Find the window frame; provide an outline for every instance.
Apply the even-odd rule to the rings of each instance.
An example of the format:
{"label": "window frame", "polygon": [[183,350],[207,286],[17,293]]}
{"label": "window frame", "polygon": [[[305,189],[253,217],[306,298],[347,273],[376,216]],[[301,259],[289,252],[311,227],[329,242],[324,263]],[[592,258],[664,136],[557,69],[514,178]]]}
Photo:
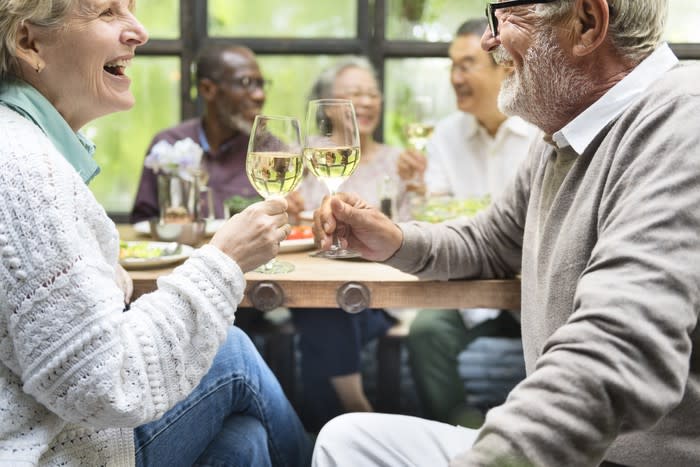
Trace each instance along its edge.
{"label": "window frame", "polygon": [[[386,35],[389,0],[357,0],[357,14],[356,37],[347,39],[329,38],[293,38],[209,37],[207,29],[208,1],[179,0],[180,12],[179,24],[180,32],[178,39],[152,39],[138,50],[138,56],[174,56],[180,58],[181,74],[180,90],[181,110],[181,121],[201,114],[201,105],[193,96],[193,62],[200,49],[211,44],[235,42],[247,46],[259,55],[357,55],[366,55],[378,72],[380,89],[386,95],[385,77],[385,62],[389,59],[447,57],[449,42],[432,42],[416,40],[405,40],[387,39]],[[673,43],[669,45],[680,60],[700,60],[700,43]],[[375,135],[381,142],[384,132],[383,115]],[[129,215],[125,213],[113,213],[112,217],[118,221],[126,221]]]}

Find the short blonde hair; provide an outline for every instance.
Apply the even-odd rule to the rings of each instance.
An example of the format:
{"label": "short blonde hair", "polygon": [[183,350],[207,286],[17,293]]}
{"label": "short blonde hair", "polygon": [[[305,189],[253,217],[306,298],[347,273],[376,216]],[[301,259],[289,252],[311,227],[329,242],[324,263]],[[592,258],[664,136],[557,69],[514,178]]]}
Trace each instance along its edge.
{"label": "short blonde hair", "polygon": [[[608,0],[611,11],[609,30],[611,40],[622,56],[636,62],[640,62],[654,51],[661,42],[665,28],[668,11],[668,0]],[[571,10],[575,0],[565,0],[541,5],[538,10],[540,18],[554,21],[564,18]]]}
{"label": "short blonde hair", "polygon": [[10,76],[17,76],[19,72],[19,66],[16,56],[16,42],[18,30],[26,22],[44,27],[55,28],[62,25],[77,0],[0,0],[0,81],[4,80]]}

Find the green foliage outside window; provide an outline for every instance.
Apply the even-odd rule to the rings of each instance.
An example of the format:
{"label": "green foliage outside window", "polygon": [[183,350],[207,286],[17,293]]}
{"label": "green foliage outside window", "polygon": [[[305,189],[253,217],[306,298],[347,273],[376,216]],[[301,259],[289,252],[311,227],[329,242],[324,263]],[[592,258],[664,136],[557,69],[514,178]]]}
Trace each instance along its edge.
{"label": "green foliage outside window", "polygon": [[130,111],[113,114],[94,121],[82,129],[83,133],[94,141],[97,147],[95,157],[102,171],[90,184],[90,188],[108,212],[130,212],[140,176],[143,162],[148,145],[157,132],[180,121],[180,62],[178,58],[152,57],[137,57],[127,72],[132,80],[131,88],[136,100],[136,105]]}
{"label": "green foliage outside window", "polygon": [[[108,116],[92,123],[82,130],[97,143],[96,158],[103,172],[89,185],[99,200],[109,212],[129,212],[140,176],[145,151],[155,133],[180,121],[180,63],[177,57],[138,56],[128,72],[137,103],[131,111]],[[353,0],[330,1],[322,0],[208,0],[208,35],[213,36],[239,37],[338,38],[354,38],[357,31],[357,2]],[[389,144],[403,145],[401,129],[405,106],[415,95],[432,94],[436,103],[435,117],[440,118],[454,110],[454,98],[449,81],[448,58],[389,58],[385,63],[384,138]],[[483,15],[485,0],[387,0],[387,40],[450,41],[456,28],[467,18]],[[286,55],[258,55],[265,76],[273,81],[264,110],[267,114],[294,115],[303,120],[309,88],[320,71],[341,57]],[[138,0],[135,14],[149,31],[151,39],[176,39],[180,37],[180,0]],[[700,3],[696,0],[670,0],[670,13],[665,38],[673,43],[700,43]],[[369,1],[371,9],[376,1]]]}
{"label": "green foliage outside window", "polygon": [[429,41],[450,41],[455,31],[460,24],[467,19],[484,15],[485,0],[387,0],[388,6],[387,29],[387,38],[392,39]]}
{"label": "green foliage outside window", "polygon": [[343,57],[323,55],[301,56],[259,55],[258,59],[261,69],[265,77],[271,80],[272,84],[266,93],[266,103],[263,110],[267,115],[287,115],[297,117],[303,125],[308,97],[312,84],[321,71]]}
{"label": "green foliage outside window", "polygon": [[180,37],[179,25],[180,5],[180,0],[141,0],[136,2],[135,14],[145,26],[148,30],[151,38],[166,39],[176,39]]}
{"label": "green foliage outside window", "polygon": [[283,37],[306,38],[316,37],[351,38],[357,34],[357,2],[353,0],[338,0],[332,1],[320,0],[304,1],[274,0],[209,0],[209,16],[208,20],[209,34],[213,36],[242,37]]}

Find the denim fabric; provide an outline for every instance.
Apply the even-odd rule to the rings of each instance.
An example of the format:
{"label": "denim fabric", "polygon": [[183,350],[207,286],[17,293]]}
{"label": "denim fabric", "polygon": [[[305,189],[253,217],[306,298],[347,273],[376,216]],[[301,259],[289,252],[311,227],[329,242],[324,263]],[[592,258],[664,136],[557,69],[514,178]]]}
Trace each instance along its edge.
{"label": "denim fabric", "polygon": [[312,445],[291,405],[286,398],[279,384],[247,336],[240,329],[232,327],[226,340],[215,358],[211,368],[191,394],[171,409],[160,419],[135,429],[136,466],[188,466],[195,465],[218,466],[306,466],[310,464]]}

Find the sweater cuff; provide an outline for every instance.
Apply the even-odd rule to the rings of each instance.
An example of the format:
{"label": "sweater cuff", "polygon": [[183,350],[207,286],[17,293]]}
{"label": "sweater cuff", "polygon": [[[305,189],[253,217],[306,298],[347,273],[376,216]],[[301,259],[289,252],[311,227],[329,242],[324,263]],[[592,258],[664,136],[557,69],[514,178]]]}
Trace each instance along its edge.
{"label": "sweater cuff", "polygon": [[[245,281],[244,274],[237,263],[219,249],[211,245],[207,244],[195,250],[189,262],[196,264],[198,269],[215,285],[219,291],[229,296],[229,301],[237,305],[243,298],[243,291],[245,288]],[[238,284],[242,284],[242,287],[237,287]]]}
{"label": "sweater cuff", "polygon": [[414,222],[400,223],[396,225],[402,230],[403,236],[402,246],[389,258],[383,263],[405,272],[412,273],[420,268],[420,261],[428,251],[430,244],[424,230],[420,228],[419,224]]}

